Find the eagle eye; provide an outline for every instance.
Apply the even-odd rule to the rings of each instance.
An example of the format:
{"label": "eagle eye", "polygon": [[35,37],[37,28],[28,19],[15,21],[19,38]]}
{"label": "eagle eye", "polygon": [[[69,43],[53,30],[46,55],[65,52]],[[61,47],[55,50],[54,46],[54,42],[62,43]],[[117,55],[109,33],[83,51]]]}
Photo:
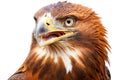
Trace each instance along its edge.
{"label": "eagle eye", "polygon": [[75,19],[73,18],[66,18],[64,22],[64,26],[67,27],[72,27],[75,23]]}

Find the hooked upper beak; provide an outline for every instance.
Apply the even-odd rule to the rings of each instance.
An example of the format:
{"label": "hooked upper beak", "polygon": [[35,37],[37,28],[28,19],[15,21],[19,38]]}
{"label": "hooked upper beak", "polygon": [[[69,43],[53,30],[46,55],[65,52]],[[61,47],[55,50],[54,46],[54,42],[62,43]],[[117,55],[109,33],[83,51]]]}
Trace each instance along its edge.
{"label": "hooked upper beak", "polygon": [[34,36],[40,47],[49,45],[53,43],[63,39],[71,36],[74,35],[74,32],[69,30],[63,29],[61,29],[57,27],[59,25],[53,25],[53,21],[49,18],[45,17],[47,18],[43,18],[40,20],[39,21],[36,27],[34,32]]}

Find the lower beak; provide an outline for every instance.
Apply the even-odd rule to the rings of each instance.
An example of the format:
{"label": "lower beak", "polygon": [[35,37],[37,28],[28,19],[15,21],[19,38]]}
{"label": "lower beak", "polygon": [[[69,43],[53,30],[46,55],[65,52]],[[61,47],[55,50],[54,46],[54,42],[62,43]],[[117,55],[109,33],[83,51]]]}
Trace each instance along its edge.
{"label": "lower beak", "polygon": [[38,35],[34,35],[40,47],[49,45],[56,42],[68,37],[72,36],[73,34],[74,36],[74,32],[66,30],[59,30],[55,31],[52,31],[44,33]]}

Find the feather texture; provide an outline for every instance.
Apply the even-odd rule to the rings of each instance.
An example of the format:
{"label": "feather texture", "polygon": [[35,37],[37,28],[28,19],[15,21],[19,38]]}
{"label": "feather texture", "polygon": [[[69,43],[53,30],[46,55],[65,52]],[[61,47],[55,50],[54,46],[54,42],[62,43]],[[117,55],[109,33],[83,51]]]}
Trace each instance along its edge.
{"label": "feather texture", "polygon": [[108,54],[107,49],[109,49],[109,45],[106,39],[106,31],[99,18],[94,11],[82,5],[69,3],[65,1],[66,2],[57,2],[59,3],[49,5],[40,9],[35,15],[35,19],[37,20],[41,18],[44,14],[49,12],[56,20],[58,19],[62,19],[68,17],[73,16],[77,18],[76,24],[70,29],[73,29],[76,33],[76,34],[70,37],[65,39],[62,41],[58,41],[54,43],[44,47],[39,47],[39,46],[33,34],[32,38],[32,42],[30,51],[25,61],[22,65],[13,76],[10,77],[9,80],[110,80],[110,74],[108,69],[105,64],[105,61],[108,61]]}

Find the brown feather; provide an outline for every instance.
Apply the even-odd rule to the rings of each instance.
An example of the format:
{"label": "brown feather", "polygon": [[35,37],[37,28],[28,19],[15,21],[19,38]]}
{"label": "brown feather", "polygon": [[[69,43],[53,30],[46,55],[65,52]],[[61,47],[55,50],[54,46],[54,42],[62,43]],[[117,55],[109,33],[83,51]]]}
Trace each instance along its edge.
{"label": "brown feather", "polygon": [[[35,15],[36,20],[46,12],[50,12],[54,18],[59,19],[59,18],[63,18],[67,16],[74,16],[78,19],[74,27],[73,27],[78,33],[69,40],[67,40],[64,42],[63,43],[57,42],[56,43],[46,47],[43,49],[39,49],[39,46],[33,36],[32,38],[32,42],[30,52],[28,55],[28,56],[23,64],[19,69],[9,80],[110,80],[110,75],[109,71],[105,65],[105,61],[108,61],[108,54],[107,49],[109,49],[109,45],[106,39],[106,31],[99,18],[96,14],[95,12],[88,8],[78,4],[74,4],[66,2],[57,2],[59,3],[49,5],[40,9]],[[72,56],[69,56],[72,66],[72,71],[71,71],[67,73],[66,69],[65,64],[61,57],[58,57],[58,61],[59,62],[55,63],[53,58],[49,57],[52,55],[61,55],[61,53],[68,54],[69,54],[67,50],[67,49],[73,51],[71,52],[76,52],[76,54],[78,54],[77,58]],[[44,52],[44,49],[47,53],[47,55],[43,56],[42,57],[42,53],[39,52]],[[22,75],[21,78],[18,79],[18,78],[21,74]],[[15,76],[16,78],[16,79],[14,78]],[[76,51],[77,49],[77,53]]]}

